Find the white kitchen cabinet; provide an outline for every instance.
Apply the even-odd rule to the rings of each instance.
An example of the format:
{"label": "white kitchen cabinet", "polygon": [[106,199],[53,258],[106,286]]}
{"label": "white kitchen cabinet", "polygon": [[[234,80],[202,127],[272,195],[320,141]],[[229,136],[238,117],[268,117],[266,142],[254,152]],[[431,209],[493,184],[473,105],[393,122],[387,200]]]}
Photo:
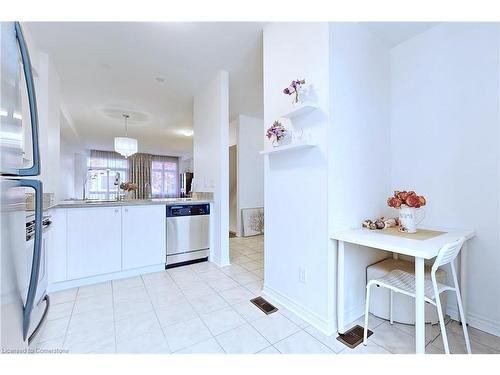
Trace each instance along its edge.
{"label": "white kitchen cabinet", "polygon": [[166,259],[166,208],[162,205],[135,205],[122,207],[122,265],[123,269],[131,269],[160,264],[164,264]]}
{"label": "white kitchen cabinet", "polygon": [[48,237],[49,244],[48,249],[48,269],[49,283],[54,283],[67,280],[66,255],[66,238],[67,240],[66,231],[67,230],[66,223],[66,209],[53,209],[50,214],[52,223],[50,225],[48,229],[43,235]]}
{"label": "white kitchen cabinet", "polygon": [[121,271],[121,207],[100,207],[98,208],[73,208],[67,210],[67,271],[68,279],[74,279],[99,275],[107,273]]}

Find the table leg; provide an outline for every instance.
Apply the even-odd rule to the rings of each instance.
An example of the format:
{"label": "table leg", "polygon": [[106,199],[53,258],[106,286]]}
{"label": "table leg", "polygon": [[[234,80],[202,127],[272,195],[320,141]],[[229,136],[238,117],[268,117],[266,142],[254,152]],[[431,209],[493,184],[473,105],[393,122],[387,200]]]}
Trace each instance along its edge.
{"label": "table leg", "polygon": [[460,254],[460,289],[462,300],[463,309],[466,323],[468,321],[467,316],[467,259],[467,241],[465,241],[462,247]]}
{"label": "table leg", "polygon": [[338,333],[341,334],[345,333],[344,310],[344,245],[344,241],[338,241],[338,247],[337,270],[337,315]]}
{"label": "table leg", "polygon": [[424,288],[424,258],[415,257],[415,266],[416,288],[415,292],[416,296],[415,301],[415,327],[416,335],[415,333],[416,343],[416,354],[425,354],[425,311]]}

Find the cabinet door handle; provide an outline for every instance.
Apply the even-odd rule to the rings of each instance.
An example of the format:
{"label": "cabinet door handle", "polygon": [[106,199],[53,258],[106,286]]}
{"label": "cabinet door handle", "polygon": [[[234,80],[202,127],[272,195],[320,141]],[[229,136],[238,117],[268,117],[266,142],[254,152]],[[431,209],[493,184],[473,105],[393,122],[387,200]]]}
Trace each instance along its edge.
{"label": "cabinet door handle", "polygon": [[125,212],[127,212],[128,214],[128,209],[126,207]]}
{"label": "cabinet door handle", "polygon": [[117,209],[116,208],[114,212],[117,213],[118,213],[119,210]]}

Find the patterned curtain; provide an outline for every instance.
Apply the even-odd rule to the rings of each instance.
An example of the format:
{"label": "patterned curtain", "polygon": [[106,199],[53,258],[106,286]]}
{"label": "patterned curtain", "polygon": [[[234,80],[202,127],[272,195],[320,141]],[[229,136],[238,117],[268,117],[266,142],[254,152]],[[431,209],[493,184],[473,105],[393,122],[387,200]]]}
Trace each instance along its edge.
{"label": "patterned curtain", "polygon": [[133,155],[128,158],[129,168],[129,181],[137,184],[138,188],[134,193],[134,199],[146,199],[150,198],[151,190],[151,175],[152,155],[148,154],[143,154],[139,153]]}

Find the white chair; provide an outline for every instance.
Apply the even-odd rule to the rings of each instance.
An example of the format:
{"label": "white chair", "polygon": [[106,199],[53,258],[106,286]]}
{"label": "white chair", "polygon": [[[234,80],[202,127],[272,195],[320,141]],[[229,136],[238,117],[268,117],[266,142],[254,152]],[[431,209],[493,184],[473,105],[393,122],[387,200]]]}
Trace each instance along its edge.
{"label": "white chair", "polygon": [[[447,244],[440,249],[431,269],[431,280],[425,278],[425,286],[424,291],[425,297],[425,301],[437,306],[440,327],[446,354],[449,354],[449,349],[442,307],[439,295],[443,292],[448,291],[454,291],[456,294],[458,306],[468,353],[471,354],[470,342],[463,308],[455,266],[454,262],[466,238],[462,238],[454,242]],[[404,294],[415,298],[415,275],[411,273],[400,270],[393,270],[386,275],[378,279],[370,280],[367,284],[367,289],[365,313],[364,335],[363,344],[367,346],[367,338],[368,320],[370,296],[370,289],[372,285],[388,288],[391,292],[390,305],[390,323],[393,324],[392,311],[393,292]],[[436,282],[436,272],[440,266],[445,265],[450,263],[453,279],[453,287]]]}

